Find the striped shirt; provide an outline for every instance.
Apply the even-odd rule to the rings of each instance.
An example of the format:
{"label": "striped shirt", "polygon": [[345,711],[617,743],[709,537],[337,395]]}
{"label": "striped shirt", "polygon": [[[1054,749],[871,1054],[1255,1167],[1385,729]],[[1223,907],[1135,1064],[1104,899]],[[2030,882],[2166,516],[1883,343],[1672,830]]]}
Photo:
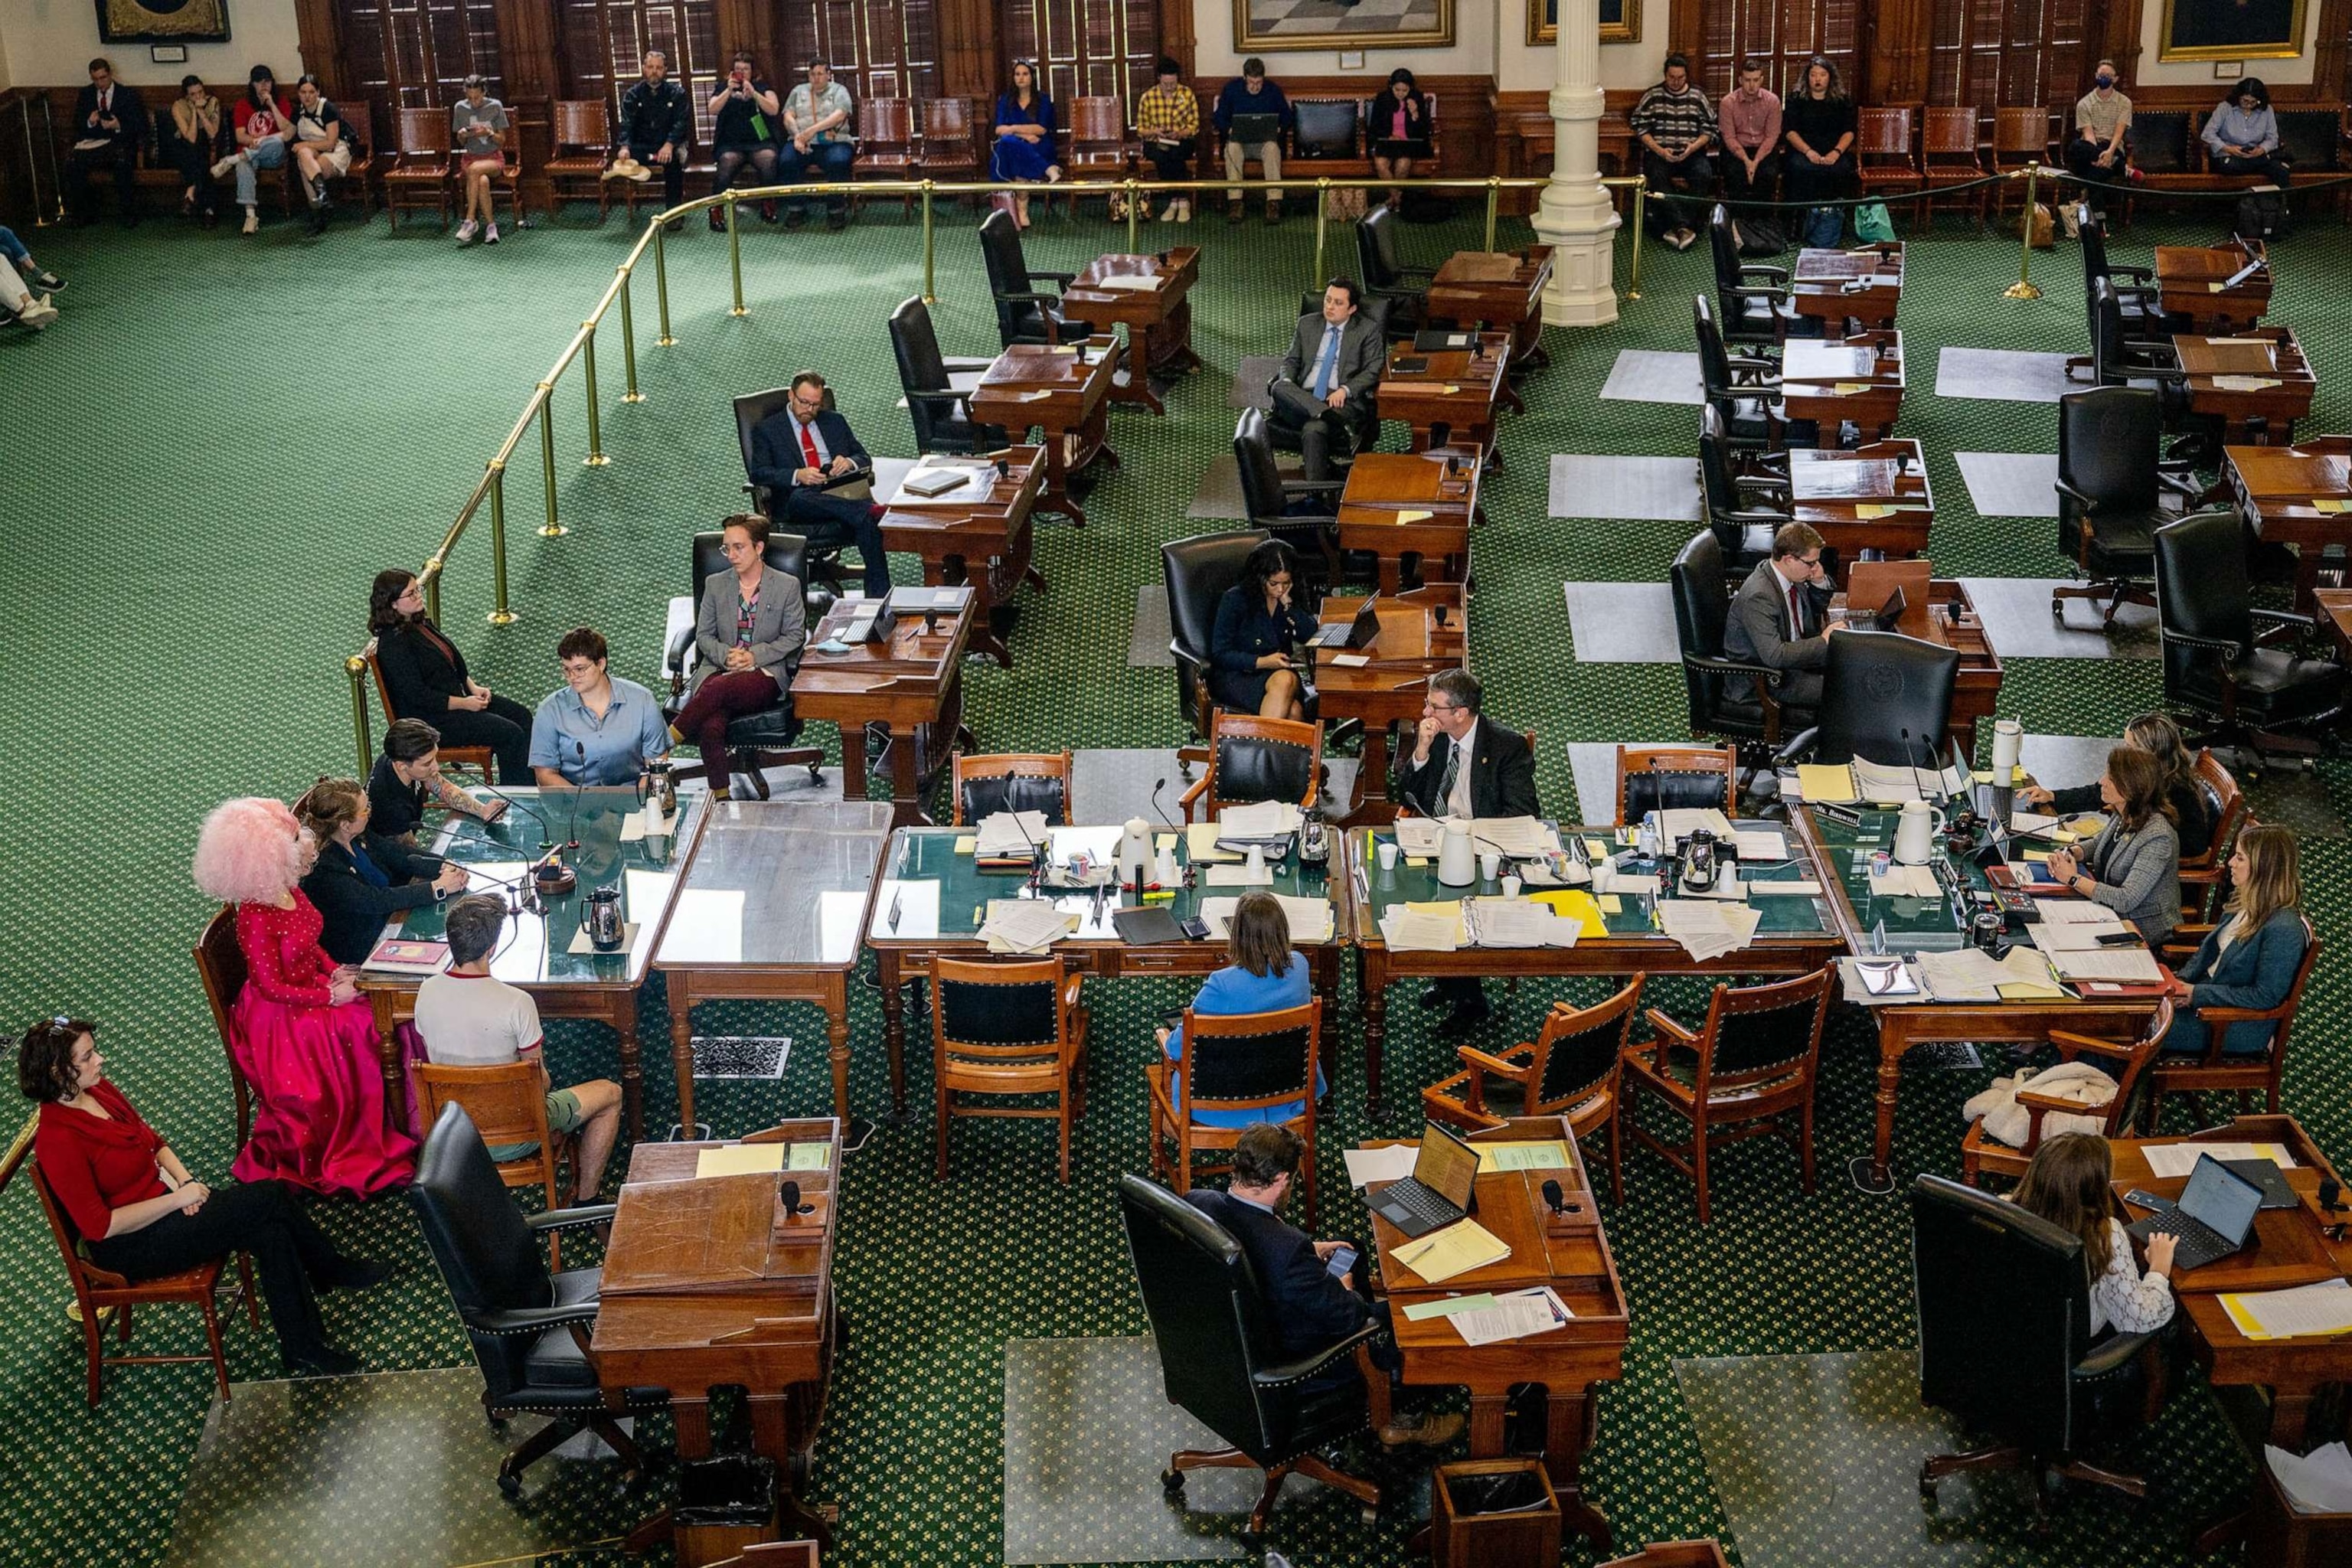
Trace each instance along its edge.
{"label": "striped shirt", "polygon": [[1200,121],[1198,98],[1190,88],[1182,85],[1169,88],[1155,84],[1137,98],[1135,112],[1136,128],[1141,139],[1170,138],[1188,141],[1198,134]]}
{"label": "striped shirt", "polygon": [[1636,137],[1646,135],[1668,152],[1677,152],[1693,142],[1704,142],[1712,137],[1715,128],[1715,111],[1704,90],[1690,85],[1681,93],[1672,92],[1662,83],[1646,89],[1630,115],[1630,127]]}

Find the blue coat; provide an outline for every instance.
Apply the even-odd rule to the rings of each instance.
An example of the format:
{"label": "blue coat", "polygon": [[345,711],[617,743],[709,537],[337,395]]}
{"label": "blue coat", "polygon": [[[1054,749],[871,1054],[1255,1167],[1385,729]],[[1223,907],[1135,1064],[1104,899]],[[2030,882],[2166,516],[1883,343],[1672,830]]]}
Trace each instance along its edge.
{"label": "blue coat", "polygon": [[[1286,966],[1279,973],[1258,977],[1237,964],[1230,964],[1212,973],[1194,998],[1192,1010],[1199,1015],[1231,1016],[1274,1012],[1307,1005],[1313,993],[1309,964],[1295,949],[1286,954]],[[1265,1121],[1281,1122],[1304,1113],[1304,1100],[1288,1102],[1261,1110],[1205,1111],[1192,1118],[1202,1125],[1233,1129]],[[1171,1033],[1165,1052],[1171,1063],[1182,1060],[1183,1037],[1181,1026]],[[1181,1113],[1181,1085],[1171,1078],[1171,1100]],[[1318,1099],[1326,1087],[1319,1067],[1315,1083]]]}
{"label": "blue coat", "polygon": [[[2291,991],[2306,948],[2307,933],[2301,911],[2289,908],[2277,910],[2250,937],[2241,937],[2223,951],[2219,941],[2220,928],[2206,937],[2195,954],[2177,973],[2192,986],[2189,1009],[2178,1014],[2162,1044],[2166,1052],[2204,1052],[2210,1031],[2193,1012],[2208,1006],[2263,1010],[2281,1005]],[[2276,1025],[2247,1022],[2231,1025],[2223,1052],[2232,1056],[2256,1056],[2267,1052]]]}

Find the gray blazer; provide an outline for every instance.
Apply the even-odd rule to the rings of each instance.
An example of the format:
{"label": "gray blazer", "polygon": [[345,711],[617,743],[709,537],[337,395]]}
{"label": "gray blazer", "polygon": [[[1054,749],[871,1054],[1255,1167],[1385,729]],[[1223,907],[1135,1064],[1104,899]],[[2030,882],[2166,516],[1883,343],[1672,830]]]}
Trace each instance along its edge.
{"label": "gray blazer", "polygon": [[[1360,309],[1343,325],[1335,370],[1339,384],[1346,388],[1349,406],[1364,405],[1371,396],[1386,366],[1385,337],[1371,320]],[[1279,378],[1307,389],[1309,385],[1321,348],[1327,323],[1318,313],[1299,318],[1294,334],[1294,340],[1283,362]]]}
{"label": "gray blazer", "polygon": [[2126,834],[2114,819],[2091,841],[2083,858],[2083,871],[2095,879],[2094,900],[2115,910],[2122,918],[2135,922],[2150,945],[2162,943],[2181,918],[2182,904],[2178,878],[2179,839],[2174,824],[2158,811],[2136,833]]}
{"label": "gray blazer", "polygon": [[[770,565],[764,570],[751,645],[755,668],[772,674],[781,689],[788,689],[805,641],[806,628],[802,584],[798,579]],[[696,644],[699,665],[694,679],[694,689],[712,674],[724,671],[727,656],[735,646],[739,602],[735,574],[730,566],[709,574],[703,583],[698,604]]]}
{"label": "gray blazer", "polygon": [[[1795,640],[1788,635],[1785,582],[1769,560],[1758,563],[1732,598],[1724,636],[1726,656],[1786,672],[1774,696],[1781,705],[1810,709],[1819,705],[1828,649],[1827,634]],[[1807,598],[1817,625],[1826,626],[1828,596],[1809,584],[1799,589]],[[1734,698],[1752,696],[1753,682],[1740,677]]]}

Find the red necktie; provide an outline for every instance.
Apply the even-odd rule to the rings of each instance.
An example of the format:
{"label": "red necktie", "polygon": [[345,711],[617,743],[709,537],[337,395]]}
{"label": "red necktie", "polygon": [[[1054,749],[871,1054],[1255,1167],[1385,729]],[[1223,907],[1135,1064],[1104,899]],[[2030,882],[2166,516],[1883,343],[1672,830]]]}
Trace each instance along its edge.
{"label": "red necktie", "polygon": [[1801,639],[1805,634],[1798,599],[1798,588],[1792,584],[1788,591],[1788,600],[1790,613],[1791,638]]}
{"label": "red necktie", "polygon": [[806,466],[811,468],[819,468],[823,467],[813,436],[813,426],[808,424],[801,424],[800,428],[801,444]]}

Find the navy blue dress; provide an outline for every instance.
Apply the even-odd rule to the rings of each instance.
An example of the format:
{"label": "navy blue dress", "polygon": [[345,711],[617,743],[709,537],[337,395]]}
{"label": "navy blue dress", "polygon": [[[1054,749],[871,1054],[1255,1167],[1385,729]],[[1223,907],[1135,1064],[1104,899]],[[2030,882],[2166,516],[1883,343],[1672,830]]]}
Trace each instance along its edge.
{"label": "navy blue dress", "polygon": [[1263,703],[1271,670],[1256,668],[1256,660],[1265,654],[1286,650],[1313,635],[1318,625],[1317,617],[1294,606],[1279,616],[1267,613],[1263,594],[1244,583],[1228,589],[1221,600],[1213,631],[1209,683],[1212,698],[1220,708],[1255,714]]}
{"label": "navy blue dress", "polygon": [[1056,122],[1050,97],[1041,92],[1034,95],[1028,110],[1023,110],[1010,92],[998,97],[992,125],[1034,124],[1043,127],[1046,134],[1036,141],[1008,134],[995,140],[990,176],[991,180],[1044,182],[1048,168],[1057,162],[1055,136]]}

